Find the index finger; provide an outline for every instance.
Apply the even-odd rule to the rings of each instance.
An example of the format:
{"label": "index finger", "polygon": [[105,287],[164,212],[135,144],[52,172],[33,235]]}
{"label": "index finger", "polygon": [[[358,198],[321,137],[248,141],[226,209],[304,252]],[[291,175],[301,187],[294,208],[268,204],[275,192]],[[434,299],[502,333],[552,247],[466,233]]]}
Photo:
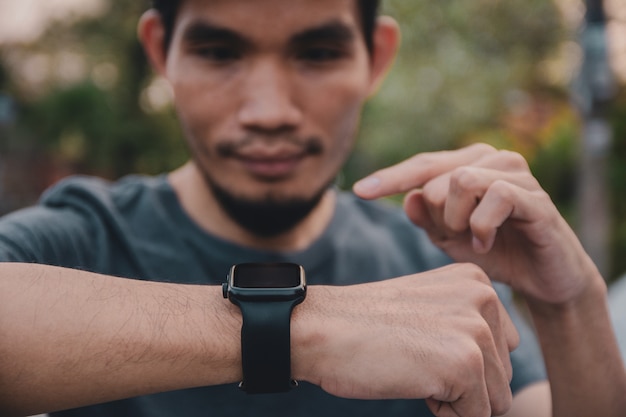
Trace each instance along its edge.
{"label": "index finger", "polygon": [[458,150],[424,153],[418,154],[397,164],[387,168],[379,170],[354,184],[353,191],[360,197],[366,199],[374,199],[406,192],[413,189],[420,188],[432,179],[465,165],[471,164],[485,155],[496,152],[495,148],[485,144],[475,144]]}

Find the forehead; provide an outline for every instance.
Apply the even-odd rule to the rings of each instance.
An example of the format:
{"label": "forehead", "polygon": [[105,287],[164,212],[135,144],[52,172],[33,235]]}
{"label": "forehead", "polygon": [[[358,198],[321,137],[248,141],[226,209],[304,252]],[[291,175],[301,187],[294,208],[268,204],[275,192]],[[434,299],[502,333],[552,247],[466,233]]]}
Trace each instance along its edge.
{"label": "forehead", "polygon": [[330,22],[340,22],[355,31],[360,30],[358,4],[357,0],[184,0],[178,13],[175,32],[179,32],[192,25],[199,22],[209,23],[245,34],[249,37],[275,38],[277,41],[295,33]]}

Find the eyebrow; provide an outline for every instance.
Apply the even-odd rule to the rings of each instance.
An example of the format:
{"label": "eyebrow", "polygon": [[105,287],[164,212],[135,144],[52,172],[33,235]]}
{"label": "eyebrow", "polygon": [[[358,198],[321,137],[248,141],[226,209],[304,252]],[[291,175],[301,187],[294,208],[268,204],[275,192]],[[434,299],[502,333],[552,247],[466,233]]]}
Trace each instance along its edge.
{"label": "eyebrow", "polygon": [[[185,30],[183,34],[184,41],[191,44],[200,43],[211,41],[225,42],[233,44],[237,44],[243,47],[252,47],[253,41],[237,32],[225,27],[203,21],[196,21],[189,25]],[[327,41],[342,44],[350,43],[355,37],[354,31],[348,26],[342,22],[337,20],[333,20],[322,24],[306,29],[291,36],[289,43],[295,45]]]}
{"label": "eyebrow", "polygon": [[349,43],[354,40],[355,36],[354,31],[348,26],[340,21],[334,20],[318,26],[307,29],[294,35],[289,43],[296,44],[303,44],[322,41],[330,41],[344,44]]}
{"label": "eyebrow", "polygon": [[219,41],[238,44],[243,46],[247,46],[251,44],[249,40],[236,32],[227,28],[200,21],[196,21],[186,28],[183,34],[184,41],[191,44],[197,43],[201,43],[209,41]]}

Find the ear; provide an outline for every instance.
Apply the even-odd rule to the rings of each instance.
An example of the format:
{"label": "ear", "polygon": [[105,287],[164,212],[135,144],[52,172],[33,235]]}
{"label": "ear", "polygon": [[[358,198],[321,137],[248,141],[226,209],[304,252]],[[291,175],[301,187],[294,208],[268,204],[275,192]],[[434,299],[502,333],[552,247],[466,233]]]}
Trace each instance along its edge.
{"label": "ear", "polygon": [[373,35],[373,46],[371,60],[371,74],[369,96],[375,94],[393,63],[400,43],[400,30],[399,26],[395,20],[388,16],[380,16],[377,20]]}
{"label": "ear", "polygon": [[165,75],[166,62],[167,58],[167,51],[165,50],[164,41],[165,32],[160,15],[156,10],[151,9],[145,12],[140,19],[138,26],[138,37],[143,46],[144,50],[154,69],[161,75]]}

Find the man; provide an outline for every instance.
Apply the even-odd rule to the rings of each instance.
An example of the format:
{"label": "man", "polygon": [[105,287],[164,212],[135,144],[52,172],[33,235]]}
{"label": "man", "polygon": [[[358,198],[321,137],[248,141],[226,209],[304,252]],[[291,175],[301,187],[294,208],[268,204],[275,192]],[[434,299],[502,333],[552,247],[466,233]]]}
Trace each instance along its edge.
{"label": "man", "polygon": [[[184,0],[158,3],[139,23],[139,36],[156,70],[171,83],[181,124],[193,156],[189,163],[168,175],[154,178],[131,177],[114,184],[84,178],[72,179],[47,192],[40,206],[10,215],[0,222],[1,295],[0,308],[0,403],[6,415],[85,407],[52,414],[60,416],[340,415],[535,416],[556,416],[623,415],[624,370],[608,320],[603,280],[573,234],[518,155],[478,145],[456,151],[420,155],[376,173],[355,185],[355,194],[367,200],[407,192],[404,211],[418,227],[410,225],[402,212],[339,192],[330,185],[351,150],[363,101],[376,90],[395,53],[399,36],[396,24],[389,18],[374,19],[372,2],[352,0]],[[274,356],[274,350],[256,351],[276,343],[267,333],[285,334],[262,310],[243,319],[246,289],[258,292],[256,274],[238,283],[235,269],[224,292],[240,306],[224,300],[220,285],[231,265],[245,262],[289,262],[304,265],[309,285],[286,326],[290,349],[275,361],[289,364],[288,377],[302,382],[288,393],[246,394],[235,388],[238,381],[249,392],[255,378],[272,386],[275,371],[262,373],[263,355]],[[537,330],[551,386],[545,381],[530,339],[519,336],[486,276],[513,286],[526,298]],[[504,289],[501,295],[521,333],[525,332]],[[257,278],[265,290],[284,296],[283,287]],[[427,242],[422,231],[458,263],[452,264]]]}

